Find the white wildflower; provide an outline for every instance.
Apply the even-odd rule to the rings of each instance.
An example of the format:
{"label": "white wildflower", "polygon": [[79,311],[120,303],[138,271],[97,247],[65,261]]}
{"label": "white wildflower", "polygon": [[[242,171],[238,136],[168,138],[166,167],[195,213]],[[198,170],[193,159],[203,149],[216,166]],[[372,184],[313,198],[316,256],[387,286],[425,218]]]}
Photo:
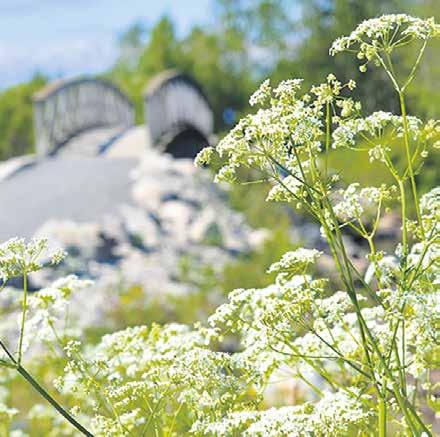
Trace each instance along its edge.
{"label": "white wildflower", "polygon": [[334,41],[330,49],[330,54],[335,55],[341,52],[351,50],[358,50],[358,57],[361,59],[366,58],[369,62],[379,53],[386,50],[391,50],[396,47],[404,45],[413,40],[417,39],[426,40],[440,36],[440,26],[434,22],[434,18],[424,19],[417,18],[404,14],[391,14],[363,21],[349,36],[340,37]]}
{"label": "white wildflower", "polygon": [[252,95],[249,100],[250,105],[253,106],[258,105],[262,105],[264,104],[270,99],[271,93],[270,79],[266,79],[260,86]]}
{"label": "white wildflower", "polygon": [[281,259],[277,262],[272,264],[268,269],[268,273],[279,273],[292,275],[297,274],[304,273],[307,269],[310,264],[314,264],[319,257],[323,253],[315,249],[311,249],[299,248],[294,251],[290,251],[284,254]]}
{"label": "white wildflower", "polygon": [[54,256],[56,261],[60,256],[58,251],[53,255],[49,255],[46,253],[47,249],[47,239],[33,239],[27,242],[23,239],[13,238],[0,245],[0,276],[3,281],[28,273],[37,271],[44,267],[44,258]]}
{"label": "white wildflower", "polygon": [[[365,118],[350,119],[341,121],[339,125],[332,134],[333,140],[332,148],[339,148],[355,147],[359,135],[365,136],[375,141],[378,140],[382,141],[385,135],[388,142],[395,138],[401,138],[403,135],[403,120],[401,116],[394,115],[389,112],[378,111]],[[410,116],[408,122],[409,133],[413,140],[418,140],[422,130],[422,122],[418,118]],[[380,156],[376,158],[374,155],[375,160],[381,158]],[[381,143],[378,144],[383,146]]]}
{"label": "white wildflower", "polygon": [[352,183],[344,190],[339,190],[339,196],[340,200],[334,206],[334,211],[338,219],[343,222],[347,222],[352,220],[356,220],[360,221],[363,217],[368,218],[376,215],[377,209],[380,205],[382,201],[391,199],[393,195],[394,190],[383,185],[380,187],[368,187],[360,188],[359,183]]}
{"label": "white wildflower", "polygon": [[203,421],[196,422],[193,426],[192,432],[204,434],[213,434],[219,436],[227,436],[237,434],[248,437],[252,436],[261,437],[277,437],[281,435],[287,435],[293,437],[299,437],[305,435],[344,435],[352,428],[359,430],[367,428],[371,414],[363,404],[368,398],[364,395],[357,397],[350,397],[343,391],[335,393],[326,392],[321,400],[315,404],[309,403],[298,406],[286,406],[278,408],[273,408],[263,411],[245,411],[233,412],[220,421],[215,422]]}
{"label": "white wildflower", "polygon": [[291,202],[296,200],[301,191],[303,187],[302,183],[298,179],[293,177],[294,176],[289,175],[280,182],[276,183],[271,189],[266,197],[266,201],[283,202]]}
{"label": "white wildflower", "polygon": [[209,164],[215,151],[216,150],[212,147],[206,147],[200,151],[197,155],[194,162],[197,167],[202,167]]}

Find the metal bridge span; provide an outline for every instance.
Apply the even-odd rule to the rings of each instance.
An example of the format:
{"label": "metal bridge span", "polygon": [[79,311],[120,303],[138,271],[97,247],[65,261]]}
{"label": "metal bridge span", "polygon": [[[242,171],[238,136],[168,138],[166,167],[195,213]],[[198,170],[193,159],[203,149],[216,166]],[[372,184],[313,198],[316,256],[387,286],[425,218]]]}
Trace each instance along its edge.
{"label": "metal bridge span", "polygon": [[79,79],[55,82],[37,93],[34,100],[34,123],[37,153],[34,157],[24,157],[0,164],[0,202],[6,212],[0,219],[0,241],[16,236],[30,237],[47,219],[67,219],[79,222],[91,221],[105,214],[113,214],[120,203],[131,203],[131,172],[137,165],[140,159],[148,159],[148,153],[169,153],[178,158],[192,158],[203,147],[213,141],[213,114],[207,98],[198,84],[187,75],[174,71],[165,71],[150,82],[144,94],[145,124],[136,126],[134,122],[134,111],[132,103],[117,87],[107,81],[99,79]]}
{"label": "metal bridge span", "polygon": [[[36,94],[34,100],[34,125],[37,155],[41,157],[58,154],[69,153],[92,155],[100,154],[112,145],[114,141],[123,135],[134,126],[135,115],[133,105],[127,96],[118,88],[107,80],[86,78],[54,82]],[[200,148],[209,143],[213,134],[213,115],[208,99],[199,85],[190,76],[170,69],[158,75],[151,80],[144,94],[144,107],[146,134],[145,147],[152,147],[164,152],[170,153],[177,157],[194,157]]]}

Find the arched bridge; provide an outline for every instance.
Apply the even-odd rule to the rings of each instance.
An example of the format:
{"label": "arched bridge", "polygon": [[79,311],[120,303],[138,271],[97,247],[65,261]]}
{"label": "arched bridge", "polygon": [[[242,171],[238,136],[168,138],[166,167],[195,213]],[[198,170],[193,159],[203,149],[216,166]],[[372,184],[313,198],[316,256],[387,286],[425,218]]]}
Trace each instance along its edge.
{"label": "arched bridge", "polygon": [[133,105],[125,94],[110,82],[100,79],[78,79],[56,82],[47,86],[36,95],[34,101],[34,118],[37,157],[23,157],[0,163],[0,203],[8,206],[8,213],[0,217],[0,241],[17,235],[29,237],[50,218],[74,220],[76,222],[93,221],[105,216],[117,214],[119,204],[131,204],[132,171],[137,167],[140,158],[153,158],[155,153],[169,153],[177,157],[194,157],[200,148],[212,141],[213,127],[213,114],[207,98],[197,83],[187,75],[173,71],[168,71],[159,75],[148,84],[144,97],[146,119],[145,126],[135,126]]}
{"label": "arched bridge", "polygon": [[[82,78],[64,81],[58,81],[50,84],[34,96],[34,125],[37,153],[40,157],[67,150],[79,154],[93,155],[102,152],[116,139],[127,133],[134,125],[134,108],[128,97],[111,82],[101,79]],[[213,133],[213,114],[207,98],[198,84],[190,76],[173,70],[162,73],[151,80],[144,95],[146,138],[146,144],[161,151],[170,153],[176,157],[194,157],[199,150],[211,141]]]}

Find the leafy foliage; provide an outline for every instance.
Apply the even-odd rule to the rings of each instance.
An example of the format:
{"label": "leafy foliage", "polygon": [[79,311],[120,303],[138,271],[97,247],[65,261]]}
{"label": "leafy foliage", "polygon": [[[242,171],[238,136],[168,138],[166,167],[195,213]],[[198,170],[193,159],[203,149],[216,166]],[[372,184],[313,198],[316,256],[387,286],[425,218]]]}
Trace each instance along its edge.
{"label": "leafy foliage", "polygon": [[32,104],[32,95],[44,85],[46,81],[44,77],[37,75],[29,82],[24,84],[18,85],[4,91],[0,95],[0,160],[6,159],[13,156],[17,156],[32,152],[34,147]]}

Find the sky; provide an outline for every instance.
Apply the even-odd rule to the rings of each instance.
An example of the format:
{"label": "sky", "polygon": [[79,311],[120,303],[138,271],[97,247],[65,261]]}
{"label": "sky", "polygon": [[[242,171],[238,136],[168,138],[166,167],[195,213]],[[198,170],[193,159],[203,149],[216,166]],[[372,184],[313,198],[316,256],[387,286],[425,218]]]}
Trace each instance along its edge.
{"label": "sky", "polygon": [[0,0],[0,89],[29,80],[37,70],[53,78],[69,77],[102,72],[111,66],[117,57],[117,37],[134,22],[140,20],[150,26],[164,14],[171,16],[175,22],[179,33],[187,33],[193,24],[205,23],[209,20],[211,0]]}

